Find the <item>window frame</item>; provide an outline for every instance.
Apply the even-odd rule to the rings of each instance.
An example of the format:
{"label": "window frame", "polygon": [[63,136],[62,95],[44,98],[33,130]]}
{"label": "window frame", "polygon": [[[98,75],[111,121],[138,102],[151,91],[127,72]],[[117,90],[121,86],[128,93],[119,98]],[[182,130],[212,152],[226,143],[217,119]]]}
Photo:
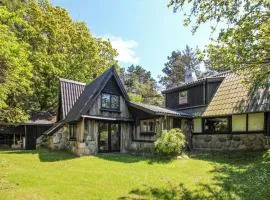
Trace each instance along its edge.
{"label": "window frame", "polygon": [[[101,109],[105,110],[114,111],[120,111],[120,96],[115,94],[103,93],[101,93]],[[103,103],[103,96],[105,95],[109,95],[109,107],[105,107]],[[112,107],[112,97],[116,97],[116,98],[118,101],[118,106],[116,107]]]}
{"label": "window frame", "polygon": [[[155,133],[154,136],[156,133],[156,126],[155,119],[143,119],[141,120],[140,121],[140,134],[145,135],[148,133],[152,134]],[[143,123],[145,122],[149,123],[147,125],[146,131],[143,131],[142,128],[142,123]],[[150,130],[150,122],[153,123],[153,128],[152,126],[153,131]]]}
{"label": "window frame", "polygon": [[[181,90],[183,91],[179,91],[178,97],[179,95],[179,102],[178,100],[179,105],[189,104],[188,103],[188,90]],[[183,99],[182,101],[180,100],[184,97],[181,96],[182,93],[186,93],[186,94],[184,98],[185,101],[183,103]]]}
{"label": "window frame", "polygon": [[[215,117],[211,117],[203,118],[202,122],[203,134],[228,134],[232,133],[232,128],[231,123],[232,121],[231,116],[217,116]],[[206,131],[205,126],[206,120],[213,119],[217,119],[215,118],[220,118],[227,119],[227,130],[225,131]]]}
{"label": "window frame", "polygon": [[77,124],[69,124],[69,140],[73,140],[76,141],[77,137]]}

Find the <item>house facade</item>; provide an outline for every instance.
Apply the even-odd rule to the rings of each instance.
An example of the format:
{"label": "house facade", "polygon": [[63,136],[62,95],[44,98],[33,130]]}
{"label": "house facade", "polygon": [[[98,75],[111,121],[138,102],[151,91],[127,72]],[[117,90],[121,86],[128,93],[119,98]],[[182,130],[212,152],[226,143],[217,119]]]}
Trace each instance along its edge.
{"label": "house facade", "polygon": [[[79,155],[86,154],[92,154],[108,152],[123,152],[132,151],[136,152],[143,151],[151,151],[153,148],[153,143],[160,135],[163,129],[181,128],[181,119],[185,120],[189,115],[169,109],[159,107],[150,105],[131,103],[120,79],[114,68],[111,68],[88,85],[78,82],[64,79],[60,79],[59,105],[58,110],[58,122],[49,130],[44,135],[46,136],[44,140],[49,147],[53,149],[67,149]],[[185,127],[184,121],[182,121],[182,127]]]}
{"label": "house facade", "polygon": [[270,107],[270,91],[268,86],[260,88],[244,82],[244,75],[239,75],[227,72],[210,77],[207,77],[194,82],[188,83],[181,86],[164,91],[166,98],[166,107],[192,115],[192,143],[193,149],[206,150],[229,150],[252,149],[262,149],[269,148],[270,124],[270,117],[269,113]]}
{"label": "house facade", "polygon": [[153,150],[154,142],[161,134],[162,130],[176,128],[180,128],[184,131],[189,147],[196,149],[215,150],[260,149],[268,147],[269,124],[270,120],[269,113],[269,92],[267,88],[255,90],[251,94],[249,89],[245,88],[238,76],[228,73],[224,73],[214,76],[205,78],[163,91],[165,98],[165,108],[131,102],[114,68],[110,69],[89,84],[64,79],[60,79],[60,85],[58,115],[58,122],[44,134],[43,142],[53,149],[67,149],[79,155],[86,154],[93,154],[107,152],[147,152]]}

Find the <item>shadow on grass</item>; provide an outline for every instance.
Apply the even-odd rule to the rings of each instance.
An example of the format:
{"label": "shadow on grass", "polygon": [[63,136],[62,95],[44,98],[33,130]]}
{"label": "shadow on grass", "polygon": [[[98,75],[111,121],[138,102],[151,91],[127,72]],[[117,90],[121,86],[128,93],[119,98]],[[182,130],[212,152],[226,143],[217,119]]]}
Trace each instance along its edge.
{"label": "shadow on grass", "polygon": [[153,156],[143,156],[127,154],[117,153],[105,153],[103,154],[97,154],[96,157],[98,157],[98,158],[110,161],[126,163],[144,162],[148,162],[146,163],[151,164],[159,163],[164,164],[172,162],[174,159],[165,158],[161,157]]}
{"label": "shadow on grass", "polygon": [[74,155],[70,152],[62,150],[52,150],[45,148],[39,148],[41,149],[33,150],[0,150],[1,154],[18,154],[16,155],[23,154],[38,154],[38,156],[41,162],[54,162],[68,160],[73,159],[78,157]]}
{"label": "shadow on grass", "polygon": [[213,165],[213,169],[209,172],[213,180],[212,184],[198,183],[195,189],[191,190],[186,186],[184,181],[181,179],[182,183],[169,183],[164,187],[155,187],[144,185],[142,187],[133,189],[125,196],[118,198],[122,199],[188,199],[193,200],[198,199],[218,199],[222,200],[233,199],[254,199],[258,200],[263,199],[270,199],[270,194],[269,190],[270,186],[270,151],[258,151],[252,152],[247,152],[214,153],[201,153],[193,155],[193,159],[203,160],[209,162]]}

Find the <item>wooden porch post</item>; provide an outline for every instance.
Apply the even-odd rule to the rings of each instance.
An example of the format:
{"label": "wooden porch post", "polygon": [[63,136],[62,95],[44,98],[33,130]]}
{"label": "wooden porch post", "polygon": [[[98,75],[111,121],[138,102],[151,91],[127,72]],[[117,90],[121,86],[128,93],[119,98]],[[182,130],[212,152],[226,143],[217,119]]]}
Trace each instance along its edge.
{"label": "wooden porch post", "polygon": [[81,126],[80,135],[80,142],[82,143],[84,138],[84,134],[85,124],[85,118],[83,118]]}

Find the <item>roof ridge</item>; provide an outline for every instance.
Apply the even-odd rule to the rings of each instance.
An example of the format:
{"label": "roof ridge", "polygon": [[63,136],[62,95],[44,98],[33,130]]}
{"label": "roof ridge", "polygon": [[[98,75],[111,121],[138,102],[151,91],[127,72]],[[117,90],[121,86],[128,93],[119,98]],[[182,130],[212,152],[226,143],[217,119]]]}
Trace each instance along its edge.
{"label": "roof ridge", "polygon": [[205,77],[198,78],[197,80],[185,83],[175,86],[168,88],[162,91],[162,93],[165,93],[169,91],[173,91],[173,90],[177,89],[191,85],[198,83],[199,83],[208,79],[219,78],[225,77],[224,78],[228,75],[225,75],[231,73],[231,70],[226,70],[228,71],[220,72],[214,75],[210,75]]}
{"label": "roof ridge", "polygon": [[85,85],[87,84],[82,82],[81,82],[68,79],[63,78],[59,78],[60,81],[63,82],[67,82],[76,84]]}

